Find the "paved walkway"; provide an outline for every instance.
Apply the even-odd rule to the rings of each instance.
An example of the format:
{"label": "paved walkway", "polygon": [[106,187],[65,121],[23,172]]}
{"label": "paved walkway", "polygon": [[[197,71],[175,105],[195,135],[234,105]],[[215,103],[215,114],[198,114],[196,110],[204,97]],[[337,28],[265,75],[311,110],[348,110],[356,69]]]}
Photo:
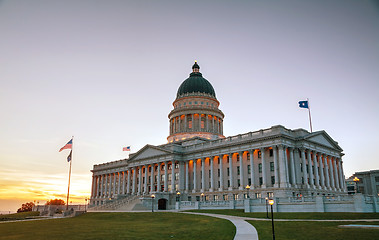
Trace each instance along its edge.
{"label": "paved walkway", "polygon": [[189,212],[180,212],[183,213],[188,214],[203,215],[208,216],[225,219],[230,221],[235,225],[236,229],[236,233],[234,239],[235,240],[258,240],[258,234],[256,230],[252,225],[245,221],[243,217],[232,216],[228,215],[212,214],[205,213]]}

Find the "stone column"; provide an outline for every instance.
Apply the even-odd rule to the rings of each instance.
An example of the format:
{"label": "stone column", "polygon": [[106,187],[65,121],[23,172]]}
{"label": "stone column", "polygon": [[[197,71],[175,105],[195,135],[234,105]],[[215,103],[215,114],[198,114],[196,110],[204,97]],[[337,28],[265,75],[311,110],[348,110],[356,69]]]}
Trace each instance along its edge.
{"label": "stone column", "polygon": [[330,191],[331,187],[330,182],[329,172],[329,168],[328,159],[329,157],[326,155],[324,155],[325,171],[326,186]]}
{"label": "stone column", "polygon": [[209,117],[207,113],[205,118],[206,124],[206,131],[209,132],[209,122],[208,124],[209,120]]}
{"label": "stone column", "polygon": [[188,125],[187,114],[185,114],[185,117],[184,122],[185,120],[184,126],[185,124],[184,128],[184,132],[187,132],[188,130]]}
{"label": "stone column", "polygon": [[197,169],[196,167],[197,163],[197,159],[194,159],[193,162],[193,188],[192,192],[195,193],[197,190]]}
{"label": "stone column", "polygon": [[101,189],[101,175],[99,175],[97,179],[97,186],[95,194],[96,197],[100,197],[99,196]]}
{"label": "stone column", "polygon": [[105,184],[104,197],[108,198],[108,174],[106,174],[105,177]]}
{"label": "stone column", "polygon": [[255,179],[255,175],[254,158],[254,149],[250,149],[252,150],[249,150],[250,160],[249,158],[250,164],[250,172],[251,184],[250,186],[251,190],[255,189],[256,183]]}
{"label": "stone column", "polygon": [[214,156],[212,156],[209,158],[210,164],[210,184],[211,184],[210,188],[210,192],[213,192],[214,190]]}
{"label": "stone column", "polygon": [[125,195],[125,183],[126,175],[126,171],[123,171],[122,174],[123,181],[122,186],[122,194]]}
{"label": "stone column", "polygon": [[187,194],[189,191],[189,168],[190,164],[189,162],[191,161],[187,161],[186,163],[185,176],[185,188]]}
{"label": "stone column", "polygon": [[145,172],[144,181],[144,189],[143,193],[146,194],[148,193],[147,185],[148,179],[148,165],[144,165]]}
{"label": "stone column", "polygon": [[320,175],[321,188],[325,189],[326,186],[325,185],[324,168],[323,163],[323,158],[321,153],[319,153],[318,156],[319,163]]}
{"label": "stone column", "polygon": [[131,172],[132,172],[131,168],[128,168],[127,179],[127,194],[130,194],[130,190],[131,176]]}
{"label": "stone column", "polygon": [[340,157],[338,160],[338,167],[340,179],[340,185],[341,191],[344,191],[345,189],[345,179],[343,175],[342,166],[342,160]]}
{"label": "stone column", "polygon": [[150,193],[153,192],[154,192],[155,178],[155,173],[154,175],[155,169],[155,164],[151,164],[151,170],[150,179],[151,177],[150,186]]}
{"label": "stone column", "polygon": [[97,194],[95,192],[96,182],[95,184],[96,178],[93,174],[92,176],[92,180],[91,191],[91,195],[90,195],[92,200],[93,197],[94,199],[94,194]]}
{"label": "stone column", "polygon": [[288,150],[290,151],[290,156],[291,172],[291,179],[293,186],[293,187],[297,187],[296,180],[295,162],[294,157],[294,149],[292,148]]}
{"label": "stone column", "polygon": [[158,166],[157,177],[157,192],[161,192],[161,164],[162,163],[158,162]]}
{"label": "stone column", "polygon": [[100,195],[99,193],[100,197],[104,197],[105,187],[104,181],[105,175],[101,175],[101,186]]}
{"label": "stone column", "polygon": [[335,186],[336,190],[339,190],[340,189],[339,180],[337,167],[336,162],[337,162],[337,158],[334,158],[333,164],[334,172]]}
{"label": "stone column", "polygon": [[275,180],[274,187],[279,187],[279,180],[278,165],[279,167],[278,162],[278,158],[277,147],[276,145],[272,147],[273,151],[274,165],[274,174]]}
{"label": "stone column", "polygon": [[185,168],[184,163],[185,162],[181,161],[179,163],[179,178],[178,182],[179,187],[178,187],[180,192],[182,193],[185,187],[184,188],[185,181],[184,174]]}
{"label": "stone column", "polygon": [[199,112],[199,132],[201,132],[201,114]]}
{"label": "stone column", "polygon": [[315,152],[313,152],[313,157],[315,177],[316,186],[319,190],[320,188],[320,183],[319,174],[318,165],[317,161],[318,163],[316,156],[317,153]]}
{"label": "stone column", "polygon": [[180,114],[178,118],[179,128],[179,132],[181,132],[181,116]]}
{"label": "stone column", "polygon": [[301,150],[302,166],[303,174],[304,182],[304,186],[308,188],[309,188],[308,177],[306,163],[305,153],[305,149],[301,149],[300,152]]}
{"label": "stone column", "polygon": [[172,166],[171,171],[171,193],[174,193],[176,191],[175,186],[175,162],[173,159],[171,166]]}
{"label": "stone column", "polygon": [[334,173],[333,164],[333,157],[330,157],[329,167],[330,173],[329,171],[331,186],[332,190],[336,190],[335,185]]}
{"label": "stone column", "polygon": [[141,195],[142,193],[142,166],[139,166],[138,177],[139,178],[138,185],[138,195]]}
{"label": "stone column", "polygon": [[168,190],[168,163],[166,160],[164,170],[164,192],[167,192]]}
{"label": "stone column", "polygon": [[260,187],[265,188],[267,187],[267,175],[266,177],[267,173],[266,165],[265,154],[265,148],[261,147],[263,148],[260,148],[261,153],[262,167],[262,186]]}
{"label": "stone column", "polygon": [[233,190],[234,185],[233,182],[233,161],[232,159],[233,155],[231,152],[229,155],[229,177],[230,185],[229,190]]}
{"label": "stone column", "polygon": [[219,167],[220,171],[220,175],[219,179],[220,183],[219,191],[223,191],[224,187],[223,167],[223,155],[220,155],[219,158],[219,163],[220,161]]}
{"label": "stone column", "polygon": [[132,189],[132,194],[135,195],[136,193],[136,189],[137,173],[137,168],[135,167],[133,167],[133,174]]}
{"label": "stone column", "polygon": [[121,189],[121,175],[120,177],[121,173],[120,172],[116,173],[118,174],[118,182],[117,193],[119,196]]}
{"label": "stone column", "polygon": [[97,189],[96,196],[97,197],[101,197],[103,193],[102,194],[103,188],[102,190],[103,186],[103,175],[99,175],[98,184],[99,184]]}
{"label": "stone column", "polygon": [[109,179],[108,196],[109,197],[111,198],[112,196],[113,190],[112,192],[113,187],[112,182],[112,177],[113,173],[110,173]]}
{"label": "stone column", "polygon": [[279,151],[279,164],[280,182],[280,186],[281,188],[285,188],[288,187],[287,179],[286,174],[287,174],[286,171],[285,160],[286,162],[285,153],[285,148],[283,145],[279,145],[278,147]]}
{"label": "stone column", "polygon": [[313,164],[312,163],[311,151],[309,149],[308,151],[308,165],[309,177],[309,181],[312,188],[314,188],[314,180],[312,168]]}
{"label": "stone column", "polygon": [[201,172],[202,170],[201,175],[201,192],[205,192],[206,187],[205,184],[205,158],[201,158]]}
{"label": "stone column", "polygon": [[239,190],[244,190],[244,185],[245,187],[244,180],[244,173],[243,158],[243,152],[238,152],[239,163],[240,173],[240,185]]}

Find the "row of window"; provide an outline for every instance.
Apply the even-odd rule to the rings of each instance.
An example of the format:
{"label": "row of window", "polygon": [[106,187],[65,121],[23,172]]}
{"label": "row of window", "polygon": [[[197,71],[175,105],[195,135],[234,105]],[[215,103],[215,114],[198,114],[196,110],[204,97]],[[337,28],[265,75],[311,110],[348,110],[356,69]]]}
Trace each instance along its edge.
{"label": "row of window", "polygon": [[[188,105],[203,105],[210,106],[214,107],[214,103],[205,102],[201,101],[193,101],[195,102],[190,101],[189,100]],[[180,103],[178,104],[177,105],[176,103],[175,108],[180,107],[183,105]],[[183,106],[186,106],[187,104],[187,102],[185,102],[184,101]]]}

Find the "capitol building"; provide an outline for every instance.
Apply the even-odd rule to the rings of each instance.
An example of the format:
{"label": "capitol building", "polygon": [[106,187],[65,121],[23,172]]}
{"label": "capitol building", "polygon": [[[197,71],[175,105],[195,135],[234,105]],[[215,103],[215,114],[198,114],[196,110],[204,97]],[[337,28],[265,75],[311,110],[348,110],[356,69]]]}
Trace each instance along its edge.
{"label": "capitol building", "polygon": [[93,174],[90,204],[94,207],[109,205],[127,205],[129,201],[138,198],[141,202],[151,200],[151,196],[155,196],[155,203],[151,203],[155,209],[173,209],[178,200],[190,206],[200,201],[212,202],[248,199],[281,198],[293,198],[326,196],[346,196],[346,188],[342,158],[344,150],[325,131],[309,132],[303,129],[288,129],[281,125],[232,136],[224,136],[223,131],[224,114],[219,107],[220,103],[216,96],[215,90],[209,81],[202,76],[199,65],[195,62],[188,78],[179,86],[173,108],[169,114],[169,135],[166,143],[158,146],[147,145],[136,152],[130,154],[129,158],[95,165],[91,171]]}

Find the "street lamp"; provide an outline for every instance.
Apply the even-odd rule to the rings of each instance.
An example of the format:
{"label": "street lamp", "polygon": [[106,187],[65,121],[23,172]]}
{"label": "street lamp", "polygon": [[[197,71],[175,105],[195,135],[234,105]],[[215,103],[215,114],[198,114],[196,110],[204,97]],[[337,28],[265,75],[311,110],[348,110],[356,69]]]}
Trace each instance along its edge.
{"label": "street lamp", "polygon": [[155,195],[153,194],[151,195],[152,203],[152,212],[154,212],[154,201]]}
{"label": "street lamp", "polygon": [[247,184],[245,188],[247,189],[247,198],[250,198],[249,195],[250,186],[248,185]]}
{"label": "street lamp", "polygon": [[265,197],[266,209],[266,218],[269,218],[268,213],[268,197]]}
{"label": "street lamp", "polygon": [[178,190],[177,195],[177,201],[180,202],[180,194],[181,194]]}
{"label": "street lamp", "polygon": [[86,201],[85,208],[85,213],[86,211],[86,210],[88,198],[85,198],[85,203]]}
{"label": "street lamp", "polygon": [[203,202],[204,200],[204,193],[201,193],[201,196]]}
{"label": "street lamp", "polygon": [[358,188],[357,182],[358,183],[360,181],[359,178],[355,177],[353,180],[355,183],[355,193],[359,193]]}
{"label": "street lamp", "polygon": [[271,198],[268,202],[271,207],[271,211],[272,223],[272,228],[273,240],[275,240],[274,224],[273,209],[274,200],[272,199]]}

